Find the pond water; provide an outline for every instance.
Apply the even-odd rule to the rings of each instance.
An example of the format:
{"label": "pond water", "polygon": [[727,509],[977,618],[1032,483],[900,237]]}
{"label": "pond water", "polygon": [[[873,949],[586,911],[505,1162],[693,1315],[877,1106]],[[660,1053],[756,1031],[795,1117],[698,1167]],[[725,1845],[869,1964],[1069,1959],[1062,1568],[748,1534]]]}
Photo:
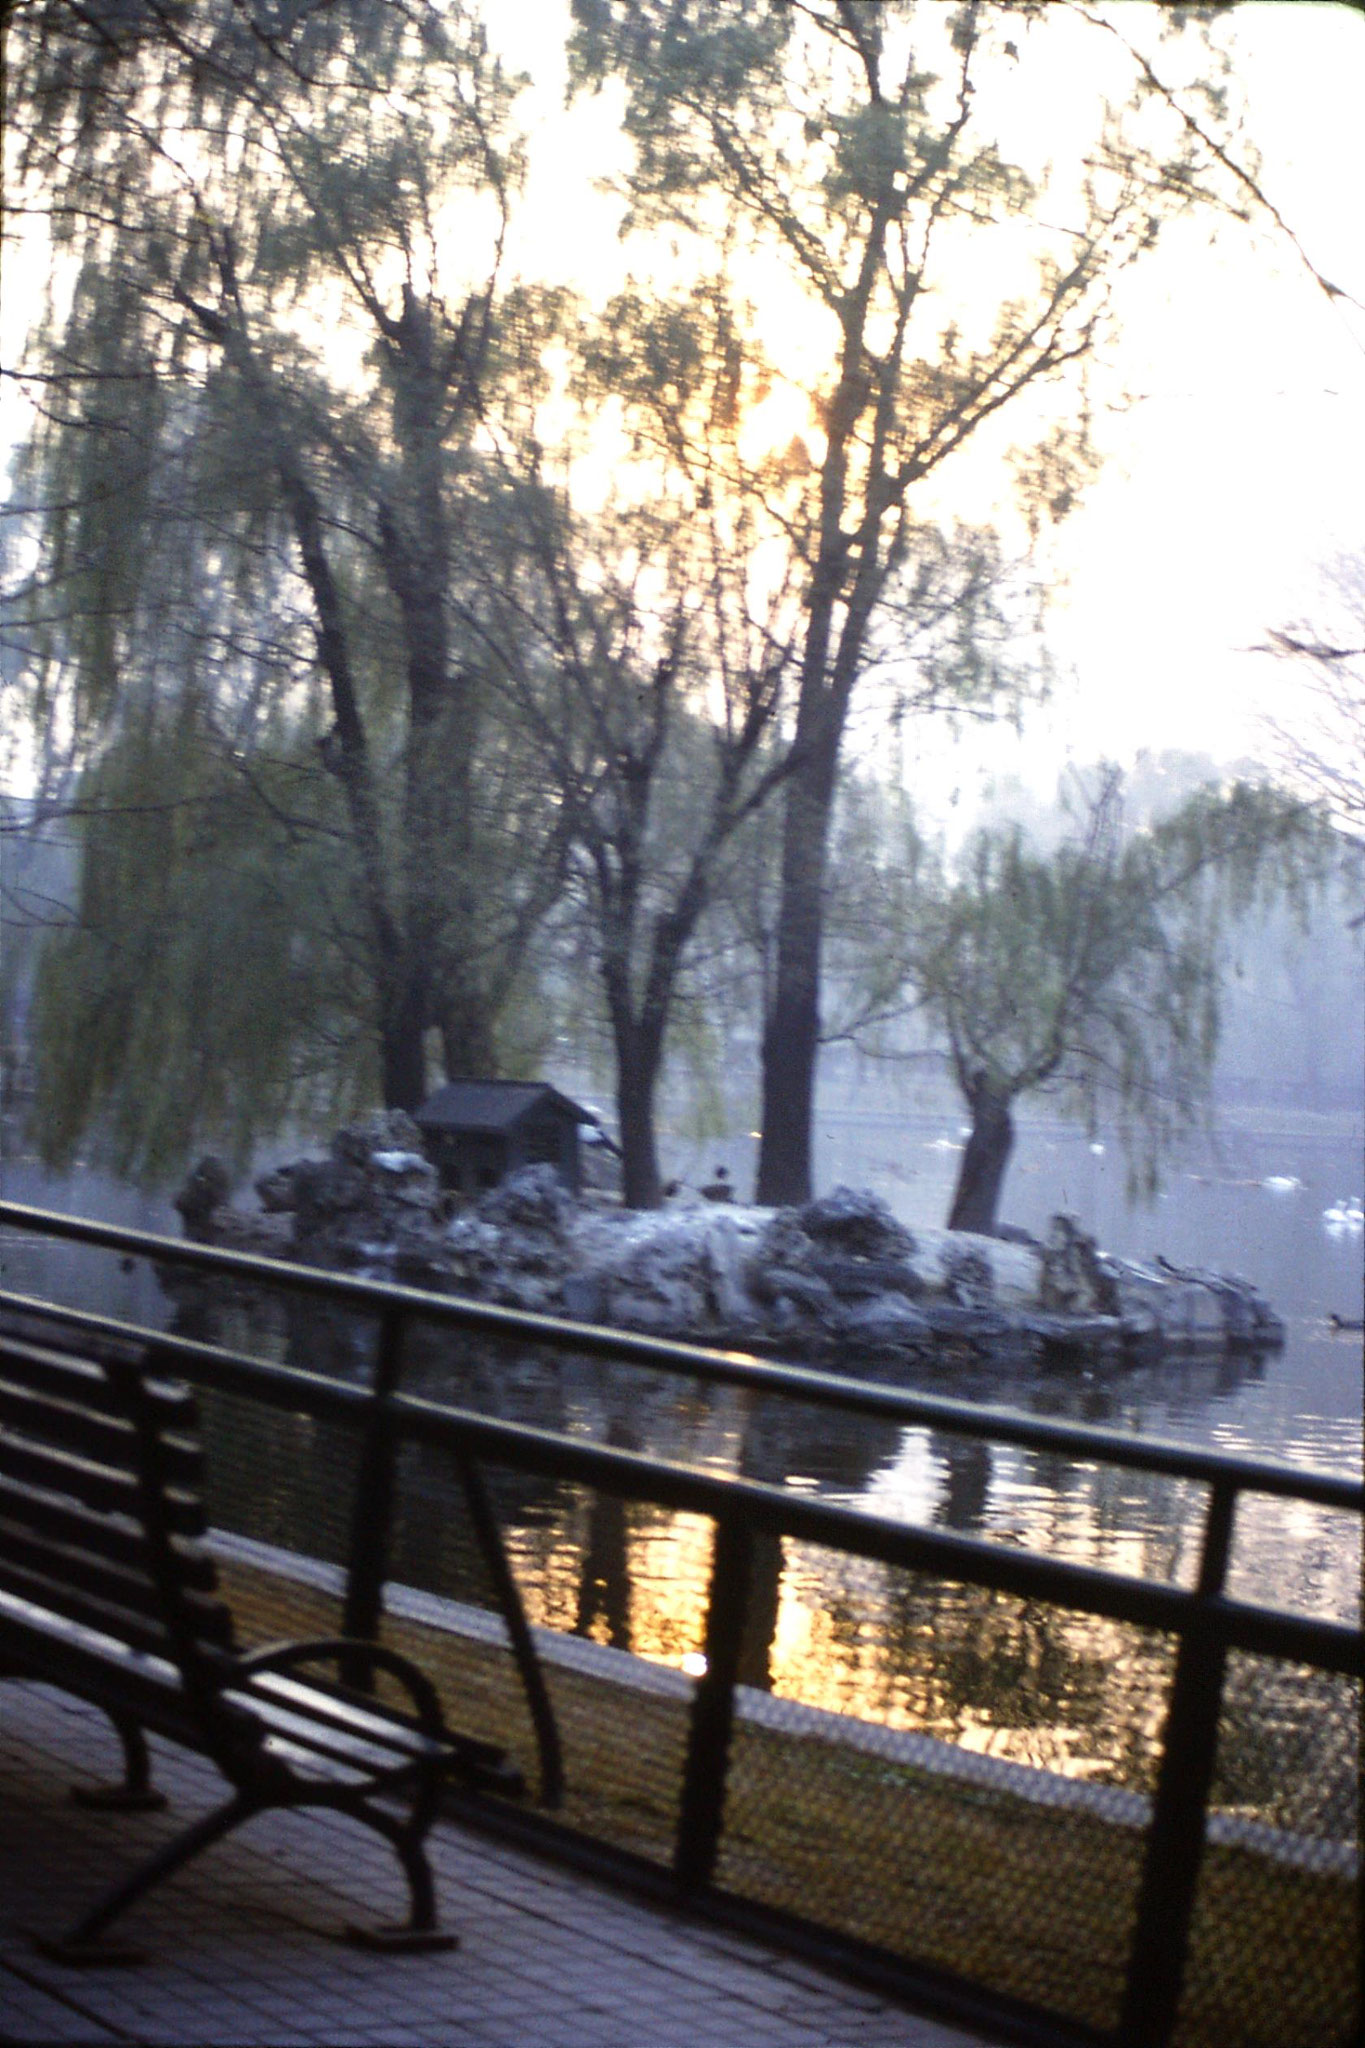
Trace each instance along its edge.
{"label": "pond water", "polygon": [[[1361,1185],[1358,1132],[1241,1132],[1173,1173],[1154,1205],[1131,1202],[1117,1148],[1094,1149],[1082,1134],[1038,1126],[1022,1133],[1008,1188],[1010,1218],[1038,1230],[1059,1207],[1076,1211],[1110,1251],[1243,1272],[1271,1299],[1288,1326],[1284,1349],[1261,1356],[1001,1373],[962,1364],[920,1368],[913,1381],[926,1390],[1347,1473],[1362,1466],[1361,1335],[1334,1330],[1328,1317],[1361,1315],[1362,1234],[1323,1215]],[[1204,1512],[1201,1490],[1176,1482],[824,1411],[581,1359],[466,1354],[436,1340],[417,1345],[410,1383],[504,1415],[1083,1562],[1189,1584]],[[934,1734],[1010,1759],[1150,1789],[1169,1644],[1144,1632],[941,1583],[797,1543],[759,1545],[745,1679],[780,1696]],[[498,1488],[508,1539],[533,1619],[693,1670],[702,1648],[711,1541],[707,1523],[572,1487],[510,1480]],[[1230,1674],[1231,1714],[1275,1698],[1275,1743],[1256,1737],[1226,1747],[1224,1796],[1234,1805],[1336,1832],[1352,1829],[1355,1694],[1243,1658]],[[1239,1511],[1231,1590],[1308,1613],[1359,1619],[1361,1561],[1357,1520],[1254,1496]],[[957,1130],[888,1117],[847,1117],[822,1123],[822,1181],[874,1186],[911,1228],[941,1221],[956,1165]],[[37,1247],[8,1232],[0,1246],[5,1283],[161,1323],[171,1310],[149,1271],[71,1248]],[[456,1538],[447,1476],[411,1459],[394,1575],[441,1594],[467,1596],[468,1547]],[[55,1184],[30,1163],[13,1159],[0,1168],[4,1196],[162,1230],[175,1222],[167,1207],[87,1174]],[[263,1314],[244,1331],[235,1309],[234,1332],[317,1369],[363,1370],[365,1335],[333,1321]],[[1292,1759],[1325,1709],[1342,1733],[1332,1766]]]}

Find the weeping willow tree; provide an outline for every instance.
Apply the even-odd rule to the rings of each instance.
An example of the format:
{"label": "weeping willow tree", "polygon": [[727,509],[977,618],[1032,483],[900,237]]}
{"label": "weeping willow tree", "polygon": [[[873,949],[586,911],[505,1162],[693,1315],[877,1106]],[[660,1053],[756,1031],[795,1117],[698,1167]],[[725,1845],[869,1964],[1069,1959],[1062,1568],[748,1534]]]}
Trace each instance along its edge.
{"label": "weeping willow tree", "polygon": [[48,1157],[66,1161],[92,1126],[99,1125],[112,1165],[156,1180],[175,1170],[206,1131],[240,1158],[257,1132],[320,1106],[351,1108],[370,1098],[373,994],[356,946],[349,955],[341,935],[351,913],[336,885],[336,827],[308,818],[287,861],[259,821],[261,802],[298,807],[301,795],[287,761],[257,762],[248,784],[208,733],[186,730],[183,715],[109,750],[82,775],[78,907],[67,930],[40,955],[36,983],[37,1121]]}
{"label": "weeping willow tree", "polygon": [[21,367],[34,412],[9,517],[24,528],[5,611],[9,669],[27,701],[53,797],[80,820],[85,842],[75,926],[48,946],[35,1006],[42,1143],[59,1160],[108,1109],[121,1165],[158,1172],[224,1119],[240,1140],[324,1095],[412,1108],[424,1094],[433,1057],[447,1074],[495,1071],[528,940],[562,876],[563,844],[514,739],[491,722],[481,652],[460,620],[467,500],[481,461],[476,436],[511,390],[533,399],[541,345],[535,296],[504,279],[503,246],[521,172],[514,92],[466,8],[386,5],[34,0],[7,26],[12,185],[49,273]]}
{"label": "weeping willow tree", "polygon": [[1014,1138],[1014,1109],[1020,1097],[1047,1090],[1079,1102],[1092,1121],[1101,1107],[1115,1117],[1138,1181],[1152,1188],[1162,1147],[1190,1124],[1207,1092],[1219,1041],[1221,979],[1227,968],[1228,934],[1257,897],[1301,893],[1330,871],[1337,843],[1319,813],[1273,788],[1240,782],[1199,791],[1146,831],[1125,831],[1122,775],[1105,769],[1073,834],[1047,854],[1032,846],[1018,827],[983,831],[969,841],[953,871],[935,875],[920,858],[916,906],[899,968],[914,1000],[940,1037],[972,1122],[947,1223],[950,1229],[992,1231]]}

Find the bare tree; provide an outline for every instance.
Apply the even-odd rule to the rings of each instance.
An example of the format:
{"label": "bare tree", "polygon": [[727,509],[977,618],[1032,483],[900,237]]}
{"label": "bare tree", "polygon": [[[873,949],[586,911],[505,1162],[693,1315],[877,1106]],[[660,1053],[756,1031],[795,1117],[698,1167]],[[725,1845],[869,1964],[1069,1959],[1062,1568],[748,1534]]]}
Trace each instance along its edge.
{"label": "bare tree", "polygon": [[[681,517],[676,496],[621,498],[588,515],[538,470],[513,482],[501,506],[501,570],[491,581],[478,616],[507,704],[561,823],[592,935],[592,948],[613,1045],[625,1202],[634,1207],[654,1206],[662,1194],[653,1115],[667,1038],[696,937],[710,905],[727,848],[761,812],[787,772],[790,756],[780,728],[794,660],[794,607],[785,584],[766,585],[755,572],[752,532],[731,527],[675,473],[673,483],[692,507]],[[716,386],[714,351],[680,405],[698,400],[689,447],[698,455],[730,430]]]}
{"label": "bare tree", "polygon": [[[992,126],[993,92],[1025,91],[1030,40],[1057,10],[1028,6],[912,6],[893,0],[757,0],[739,9],[704,0],[575,0],[575,64],[584,81],[623,77],[635,161],[625,181],[631,220],[680,240],[723,232],[732,268],[772,266],[803,299],[821,357],[806,381],[813,419],[807,488],[798,506],[782,505],[786,541],[799,565],[804,605],[792,770],[787,783],[772,1000],[765,1030],[760,1200],[790,1203],[808,1198],[827,866],[843,736],[883,608],[915,566],[925,487],[964,449],[1018,416],[1030,422],[1016,465],[1032,522],[1064,516],[1088,475],[1090,456],[1081,371],[1104,329],[1113,279],[1155,242],[1163,219],[1193,202],[1221,168],[1200,132],[1169,116],[1156,85],[1135,75],[1136,99],[1161,132],[1107,114],[1079,166],[1054,183],[1045,209],[1037,183],[1005,157]],[[952,306],[955,269],[972,265],[983,235],[997,254],[989,305]],[[1000,264],[1005,232],[1032,260]],[[1049,416],[1046,394],[1055,387],[1068,400]]]}
{"label": "bare tree", "polygon": [[1365,565],[1349,559],[1338,564],[1327,578],[1332,595],[1333,628],[1301,624],[1272,631],[1262,650],[1293,666],[1298,684],[1292,721],[1271,717],[1265,721],[1273,755],[1286,783],[1325,805],[1342,832],[1365,843]]}

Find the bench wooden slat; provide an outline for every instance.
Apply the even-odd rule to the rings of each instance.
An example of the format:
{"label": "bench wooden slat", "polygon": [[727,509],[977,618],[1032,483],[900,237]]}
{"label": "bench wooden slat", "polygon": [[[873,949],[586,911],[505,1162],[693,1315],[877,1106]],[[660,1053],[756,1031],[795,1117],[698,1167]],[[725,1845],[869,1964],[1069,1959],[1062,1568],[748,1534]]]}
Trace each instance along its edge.
{"label": "bench wooden slat", "polygon": [[277,1761],[288,1763],[299,1776],[305,1779],[323,1774],[333,1783],[344,1785],[358,1793],[362,1792],[374,1775],[362,1765],[347,1766],[338,1759],[323,1763],[321,1774],[319,1768],[320,1760],[311,1748],[307,1748],[280,1733],[268,1732],[262,1747]]}
{"label": "bench wooden slat", "polygon": [[[163,1650],[140,1649],[96,1626],[54,1613],[46,1604],[5,1585],[0,1585],[0,1645],[6,1667],[28,1668],[58,1684],[71,1683],[80,1695],[100,1698],[111,1689],[119,1705],[135,1701],[139,1709],[181,1693],[179,1670]],[[159,1713],[153,1725],[162,1726]]]}
{"label": "bench wooden slat", "polygon": [[[38,1535],[88,1551],[133,1568],[143,1565],[146,1555],[146,1538],[131,1518],[117,1513],[95,1514],[69,1499],[27,1485],[0,1474],[0,1516]],[[200,1548],[181,1548],[181,1560],[186,1584],[200,1591],[213,1591],[218,1583],[214,1559]]]}
{"label": "bench wooden slat", "polygon": [[122,1405],[101,1368],[90,1362],[48,1349],[0,1338],[0,1376],[13,1385],[77,1402],[96,1412],[111,1415],[122,1413]]}
{"label": "bench wooden slat", "polygon": [[223,1696],[242,1705],[273,1734],[279,1734],[304,1751],[315,1753],[320,1763],[338,1762],[363,1771],[382,1771],[425,1758],[440,1759],[442,1746],[427,1742],[418,1731],[394,1728],[393,1739],[382,1743],[358,1736],[310,1712],[311,1702],[303,1700],[295,1711],[250,1689],[231,1688]]}
{"label": "bench wooden slat", "polygon": [[[0,1337],[0,1380],[101,1413],[122,1418],[126,1413],[126,1400],[98,1363],[49,1346]],[[143,1382],[149,1411],[163,1428],[191,1430],[197,1428],[197,1403],[192,1390],[182,1384],[147,1379]]]}
{"label": "bench wooden slat", "polygon": [[[0,1579],[17,1568],[29,1576],[37,1573],[55,1585],[69,1585],[74,1591],[107,1601],[112,1605],[154,1620],[164,1614],[164,1602],[144,1560],[116,1561],[85,1548],[57,1540],[11,1521],[0,1499]],[[213,1598],[217,1587],[211,1576],[208,1585],[185,1590],[198,1634],[201,1627],[216,1640],[220,1625],[208,1619],[210,1608],[222,1605]]]}
{"label": "bench wooden slat", "polygon": [[[415,1753],[431,1741],[413,1721],[383,1703],[339,1684],[310,1683],[275,1670],[254,1674],[250,1682],[253,1699],[263,1691],[295,1704],[315,1719],[326,1718],[351,1731],[388,1743],[399,1741]],[[509,1761],[505,1745],[461,1733],[444,1739],[435,1749],[453,1748],[460,1768],[485,1788],[519,1792],[524,1785],[519,1771]]]}
{"label": "bench wooden slat", "polygon": [[[143,1648],[97,1624],[55,1614],[46,1604],[16,1590],[0,1586],[0,1642],[5,1644],[7,1654],[18,1655],[24,1637],[44,1638],[43,1657],[68,1658],[76,1665],[92,1659],[117,1664],[140,1684],[150,1685],[149,1697],[182,1694],[182,1677],[168,1648]],[[202,1654],[205,1666],[227,1684],[240,1659],[237,1649],[205,1643]],[[186,1726],[184,1711],[179,1714],[174,1727]],[[150,1725],[162,1726],[160,1718]]]}
{"label": "bench wooden slat", "polygon": [[[150,1618],[119,1600],[83,1590],[53,1574],[51,1558],[31,1567],[0,1555],[0,1583],[26,1599],[102,1633],[127,1641],[133,1647],[170,1655],[170,1635],[164,1620]],[[206,1643],[215,1642],[227,1647],[231,1639],[231,1617],[221,1603],[204,1601],[187,1594],[185,1603]]]}
{"label": "bench wooden slat", "polygon": [[0,1586],[63,1620],[69,1620],[95,1632],[126,1642],[131,1648],[167,1656],[171,1655],[166,1627],[115,1605],[53,1582],[45,1574],[7,1562],[0,1566]]}
{"label": "bench wooden slat", "polygon": [[[139,1450],[136,1436],[128,1422],[75,1406],[75,1402],[54,1399],[11,1384],[0,1373],[0,1425],[25,1439],[72,1451],[119,1470],[137,1470]],[[203,1483],[203,1453],[198,1444],[171,1436],[161,1436],[157,1447],[163,1482],[197,1487]]]}
{"label": "bench wooden slat", "polygon": [[[314,1717],[323,1717],[356,1734],[385,1743],[400,1740],[408,1744],[428,1741],[410,1719],[391,1711],[367,1695],[356,1695],[339,1686],[314,1684],[273,1670],[251,1676],[250,1693],[253,1700],[264,1692],[287,1704],[303,1707]],[[476,1744],[475,1738],[461,1737],[461,1747],[467,1749],[482,1747],[489,1761],[506,1754],[496,1743]]]}
{"label": "bench wooden slat", "polygon": [[[180,1671],[165,1648],[138,1648],[93,1626],[53,1614],[50,1609],[0,1585],[0,1662],[17,1673],[25,1671],[103,1706],[117,1708],[134,1716],[142,1725],[195,1748],[201,1746],[202,1730],[185,1694]],[[235,1661],[233,1654],[208,1646],[203,1653],[207,1667],[221,1666],[226,1677]]]}
{"label": "bench wooden slat", "polygon": [[122,1418],[77,1406],[74,1401],[61,1401],[9,1381],[0,1368],[0,1426],[29,1440],[70,1450],[118,1470],[136,1470],[137,1439],[129,1423]]}
{"label": "bench wooden slat", "polygon": [[[11,1477],[39,1488],[68,1496],[94,1511],[138,1515],[139,1488],[135,1474],[44,1445],[19,1439],[0,1430],[0,1477]],[[162,1496],[169,1529],[177,1535],[203,1536],[207,1525],[202,1503],[195,1494],[176,1489]]]}
{"label": "bench wooden slat", "polygon": [[131,1566],[13,1523],[5,1511],[5,1503],[0,1499],[0,1578],[16,1567],[28,1574],[39,1574],[56,1583],[69,1584],[78,1592],[89,1594],[150,1618],[159,1612],[158,1593],[141,1558]]}

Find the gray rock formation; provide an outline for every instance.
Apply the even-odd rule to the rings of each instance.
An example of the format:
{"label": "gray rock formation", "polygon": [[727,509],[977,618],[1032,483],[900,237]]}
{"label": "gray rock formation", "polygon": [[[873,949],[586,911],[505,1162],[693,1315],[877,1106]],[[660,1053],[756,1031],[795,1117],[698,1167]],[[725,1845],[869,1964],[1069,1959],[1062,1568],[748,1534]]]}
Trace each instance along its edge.
{"label": "gray rock formation", "polygon": [[968,1353],[998,1361],[1048,1363],[1275,1344],[1284,1334],[1273,1312],[1249,1283],[1234,1276],[1119,1260],[1105,1254],[1072,1216],[1054,1217],[1045,1242],[904,1227],[874,1193],[842,1187],[798,1209],[768,1210],[681,1197],[654,1212],[575,1201],[550,1166],[528,1166],[453,1216],[410,1117],[381,1113],[338,1131],[326,1155],[281,1166],[258,1180],[259,1213],[232,1208],[221,1162],[202,1160],[177,1199],[189,1235],[341,1269],[367,1271],[519,1308],[704,1343],[734,1344],[842,1368]]}
{"label": "gray rock formation", "polygon": [[226,1164],[214,1154],[203,1156],[192,1169],[174,1199],[174,1205],[181,1216],[185,1235],[192,1239],[213,1239],[216,1216],[227,1202],[231,1191],[231,1179]]}
{"label": "gray rock formation", "polygon": [[1038,1290],[1039,1306],[1044,1312],[1075,1316],[1114,1316],[1120,1314],[1120,1301],[1115,1272],[1106,1263],[1095,1242],[1069,1214],[1054,1215],[1044,1247],[1043,1268]]}

